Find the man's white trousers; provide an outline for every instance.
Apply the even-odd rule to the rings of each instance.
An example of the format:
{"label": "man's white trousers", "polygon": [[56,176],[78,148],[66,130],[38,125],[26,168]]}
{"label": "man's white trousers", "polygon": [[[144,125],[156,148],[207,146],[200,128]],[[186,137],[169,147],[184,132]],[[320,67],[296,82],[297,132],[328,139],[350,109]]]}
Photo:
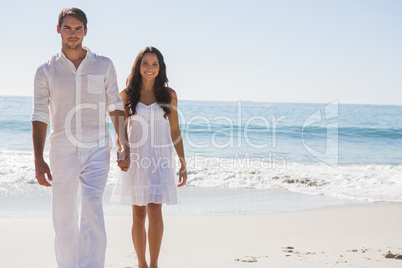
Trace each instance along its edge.
{"label": "man's white trousers", "polygon": [[[55,232],[55,250],[57,263],[60,268],[103,268],[106,248],[106,237],[103,212],[102,198],[107,179],[110,163],[110,147],[100,147],[92,149],[77,149],[77,147],[57,148],[51,145],[49,156],[52,175],[53,179],[52,186],[52,213]],[[81,200],[81,215],[79,216],[78,210],[80,198]],[[81,199],[78,194],[79,192],[79,187],[81,187]]]}

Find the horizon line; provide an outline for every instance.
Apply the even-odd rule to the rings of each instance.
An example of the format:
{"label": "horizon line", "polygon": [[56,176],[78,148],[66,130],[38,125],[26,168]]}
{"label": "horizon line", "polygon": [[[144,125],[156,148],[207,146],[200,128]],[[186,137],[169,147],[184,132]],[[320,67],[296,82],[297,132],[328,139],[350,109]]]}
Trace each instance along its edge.
{"label": "horizon line", "polygon": [[[346,105],[362,105],[383,106],[402,106],[402,104],[388,104],[368,103],[360,103],[346,102],[342,102],[338,99],[335,99],[331,101],[327,102],[323,102],[319,101],[315,102],[305,102],[283,101],[264,101],[242,100],[228,100],[206,99],[180,99],[180,101],[188,101],[215,102],[243,102],[260,103],[264,103],[268,104],[272,103],[283,104],[326,104],[338,101],[339,104]],[[30,95],[16,95],[0,94],[0,98],[5,97],[28,97],[32,98],[34,96]]]}

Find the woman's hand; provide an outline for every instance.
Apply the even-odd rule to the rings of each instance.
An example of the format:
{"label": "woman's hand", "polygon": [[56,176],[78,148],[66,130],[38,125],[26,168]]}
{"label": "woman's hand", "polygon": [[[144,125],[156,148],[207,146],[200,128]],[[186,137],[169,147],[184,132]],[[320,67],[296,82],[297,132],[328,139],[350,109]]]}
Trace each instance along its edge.
{"label": "woman's hand", "polygon": [[181,187],[185,185],[187,181],[187,171],[185,163],[184,165],[182,164],[180,169],[179,172],[179,183],[181,183],[177,186],[180,187]]}
{"label": "woman's hand", "polygon": [[117,154],[117,164],[120,169],[124,172],[127,172],[130,166],[130,152],[129,148],[125,148],[122,152],[118,153]]}

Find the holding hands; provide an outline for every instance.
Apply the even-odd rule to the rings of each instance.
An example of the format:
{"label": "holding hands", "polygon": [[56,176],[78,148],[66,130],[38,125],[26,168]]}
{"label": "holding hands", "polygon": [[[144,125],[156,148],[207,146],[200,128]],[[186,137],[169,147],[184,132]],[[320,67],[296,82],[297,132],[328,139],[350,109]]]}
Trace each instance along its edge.
{"label": "holding hands", "polygon": [[123,172],[127,172],[130,166],[130,151],[129,147],[125,147],[125,149],[119,153],[118,151],[117,154],[117,161],[116,161],[118,166]]}

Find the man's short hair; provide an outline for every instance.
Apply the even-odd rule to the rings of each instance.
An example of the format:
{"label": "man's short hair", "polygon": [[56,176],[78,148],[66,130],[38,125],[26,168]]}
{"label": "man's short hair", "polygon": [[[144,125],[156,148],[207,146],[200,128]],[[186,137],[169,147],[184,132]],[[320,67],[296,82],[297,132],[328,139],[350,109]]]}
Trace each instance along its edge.
{"label": "man's short hair", "polygon": [[73,7],[71,8],[65,8],[60,12],[58,20],[58,24],[61,29],[65,16],[70,16],[74,17],[80,21],[84,24],[84,29],[88,28],[87,27],[87,18],[85,13],[80,9]]}

